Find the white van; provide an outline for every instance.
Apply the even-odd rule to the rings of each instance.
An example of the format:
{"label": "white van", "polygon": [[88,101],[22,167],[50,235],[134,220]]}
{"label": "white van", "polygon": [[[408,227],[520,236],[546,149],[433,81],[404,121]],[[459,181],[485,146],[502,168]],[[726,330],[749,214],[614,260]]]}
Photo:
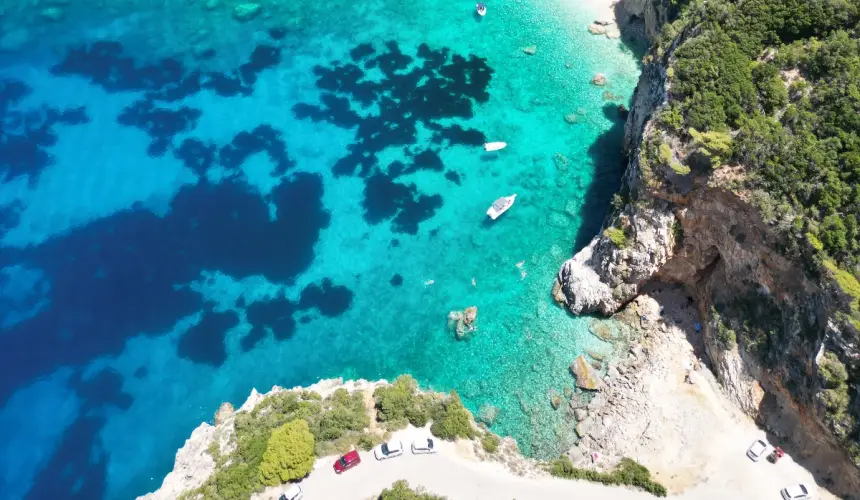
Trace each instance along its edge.
{"label": "white van", "polygon": [[301,500],[303,497],[303,491],[298,484],[290,485],[290,488],[279,497],[279,500]]}

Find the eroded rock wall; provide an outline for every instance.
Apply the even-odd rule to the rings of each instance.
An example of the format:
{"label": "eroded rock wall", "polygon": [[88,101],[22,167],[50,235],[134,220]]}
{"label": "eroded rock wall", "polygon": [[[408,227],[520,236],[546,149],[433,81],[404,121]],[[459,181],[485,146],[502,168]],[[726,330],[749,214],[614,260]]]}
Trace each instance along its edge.
{"label": "eroded rock wall", "polygon": [[[629,158],[622,189],[627,206],[611,218],[591,243],[563,265],[555,282],[554,297],[574,314],[595,313],[610,315],[637,296],[648,282],[659,281],[683,284],[696,302],[702,317],[709,319],[700,326],[705,353],[731,400],[791,447],[800,458],[813,461],[825,484],[831,480],[833,489],[846,496],[860,491],[860,472],[850,461],[860,456],[856,447],[860,398],[851,390],[852,401],[845,412],[835,415],[822,402],[827,388],[820,366],[823,352],[834,353],[855,377],[860,373],[860,334],[849,325],[838,327],[835,319],[846,302],[834,286],[798,261],[784,256],[785,242],[773,226],[763,221],[757,210],[741,194],[722,188],[710,169],[681,177],[649,163],[643,146],[654,136],[671,145],[675,156],[685,145],[659,131],[653,119],[671,96],[666,76],[675,49],[697,31],[695,25],[683,30],[664,54],[652,53],[652,61],[644,66],[626,121],[624,148]],[[644,18],[652,41],[666,17],[668,1],[622,0],[617,11]]]}

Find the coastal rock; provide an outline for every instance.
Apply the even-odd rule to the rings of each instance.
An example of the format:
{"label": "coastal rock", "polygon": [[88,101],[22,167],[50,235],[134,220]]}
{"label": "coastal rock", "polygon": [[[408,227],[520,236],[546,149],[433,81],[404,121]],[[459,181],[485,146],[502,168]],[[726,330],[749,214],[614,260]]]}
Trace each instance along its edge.
{"label": "coastal rock", "polygon": [[570,372],[576,377],[576,386],[583,389],[590,390],[597,390],[602,386],[602,382],[600,379],[600,373],[591,366],[583,355],[579,355],[569,367]]}
{"label": "coastal rock", "polygon": [[234,408],[229,402],[225,402],[221,404],[221,405],[215,415],[214,420],[216,426],[220,425],[226,422],[235,412]]}
{"label": "coastal rock", "polygon": [[592,24],[588,26],[588,31],[593,35],[601,35],[606,33],[606,29],[605,25],[602,25],[595,23]]}
{"label": "coastal rock", "polygon": [[578,421],[582,421],[588,416],[588,412],[585,408],[579,408],[574,410],[574,415],[576,420]]}
{"label": "coastal rock", "polygon": [[604,86],[607,82],[607,78],[604,74],[600,73],[596,73],[592,79],[592,84],[599,86]]}
{"label": "coastal rock", "polygon": [[474,331],[475,327],[474,324],[476,320],[478,311],[477,307],[471,306],[461,311],[451,311],[448,315],[448,328],[454,331],[457,339],[460,340],[464,339],[467,333]]}
{"label": "coastal rock", "polygon": [[523,52],[528,55],[533,55],[536,53],[537,49],[536,45],[533,45],[522,48]]}
{"label": "coastal rock", "polygon": [[573,314],[600,312],[605,315],[611,315],[623,304],[635,297],[640,287],[654,276],[673,254],[672,224],[675,219],[673,215],[657,208],[641,207],[628,218],[628,232],[634,235],[633,242],[620,249],[606,234],[602,233],[570,260],[564,263],[557,277],[565,297],[564,303]]}
{"label": "coastal rock", "polygon": [[262,9],[262,5],[258,3],[241,3],[233,8],[232,15],[237,21],[245,22],[250,20],[259,15]]}

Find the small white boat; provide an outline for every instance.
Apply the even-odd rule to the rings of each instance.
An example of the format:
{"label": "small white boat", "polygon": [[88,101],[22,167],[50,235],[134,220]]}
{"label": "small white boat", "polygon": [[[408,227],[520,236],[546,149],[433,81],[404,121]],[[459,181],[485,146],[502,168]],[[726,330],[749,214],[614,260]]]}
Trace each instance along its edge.
{"label": "small white boat", "polygon": [[508,145],[504,142],[489,142],[484,144],[484,149],[488,152],[497,151],[505,148]]}
{"label": "small white boat", "polygon": [[512,196],[501,197],[494,201],[491,207],[487,210],[487,214],[492,220],[496,220],[499,216],[506,212],[513,204],[517,195],[517,194],[510,195]]}
{"label": "small white boat", "polygon": [[486,5],[483,3],[479,3],[477,4],[476,5],[476,10],[479,16],[485,16],[485,15],[487,11]]}

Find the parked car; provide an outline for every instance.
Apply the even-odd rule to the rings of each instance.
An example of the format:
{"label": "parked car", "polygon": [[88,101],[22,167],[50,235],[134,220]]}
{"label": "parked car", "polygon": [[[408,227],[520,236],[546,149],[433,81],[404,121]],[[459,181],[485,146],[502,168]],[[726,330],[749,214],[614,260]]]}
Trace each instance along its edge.
{"label": "parked car", "polygon": [[399,456],[403,454],[403,446],[401,441],[390,441],[377,446],[374,450],[374,454],[377,460],[383,460]]}
{"label": "parked car", "polygon": [[413,454],[428,454],[437,453],[438,450],[433,439],[428,437],[415,440],[411,445],[411,449]]}
{"label": "parked car", "polygon": [[303,491],[301,487],[297,484],[293,484],[290,488],[279,497],[279,500],[301,500],[303,497]]}
{"label": "parked car", "polygon": [[358,465],[361,461],[358,451],[354,450],[347,453],[338,459],[334,464],[334,469],[337,474],[339,474]]}
{"label": "parked car", "polygon": [[765,454],[767,450],[768,446],[763,440],[755,440],[747,450],[746,454],[752,461],[756,462],[760,460]]}
{"label": "parked car", "polygon": [[812,495],[809,489],[803,484],[798,484],[785,488],[781,491],[781,495],[784,500],[807,500],[812,499]]}

